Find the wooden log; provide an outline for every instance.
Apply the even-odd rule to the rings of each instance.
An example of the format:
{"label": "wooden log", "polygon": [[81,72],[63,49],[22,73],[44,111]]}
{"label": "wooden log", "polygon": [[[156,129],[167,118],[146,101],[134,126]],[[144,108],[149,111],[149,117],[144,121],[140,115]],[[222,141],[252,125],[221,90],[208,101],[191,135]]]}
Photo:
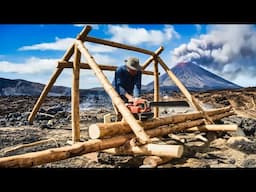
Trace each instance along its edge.
{"label": "wooden log", "polygon": [[[159,82],[158,68],[158,64],[157,60],[154,60],[154,101],[157,102],[159,101],[159,91],[160,93]],[[154,107],[154,118],[160,117],[159,116],[159,107]]]}
{"label": "wooden log", "polygon": [[213,125],[204,125],[197,127],[195,127],[187,129],[187,131],[237,131],[238,127],[237,124],[215,124]]}
{"label": "wooden log", "polygon": [[[134,134],[123,135],[114,137],[107,139],[94,139],[84,142],[76,143],[72,145],[58,148],[54,148],[46,150],[19,155],[4,157],[0,158],[0,168],[15,167],[30,167],[46,163],[62,160],[76,156],[92,152],[101,151],[105,149],[111,148],[118,147],[124,144],[135,136]],[[158,136],[167,135],[174,132],[186,129],[197,126],[204,125],[204,120],[202,119],[197,120],[183,123],[177,124],[173,126],[165,126],[149,130],[146,130],[146,132],[150,137],[154,137]],[[214,120],[217,118],[224,117],[229,114],[225,113],[224,114],[213,116],[212,119]]]}
{"label": "wooden log", "polygon": [[150,142],[150,140],[148,136],[145,132],[142,126],[138,124],[137,120],[135,118],[128,108],[126,106],[124,102],[121,98],[120,96],[113,87],[107,78],[98,66],[96,62],[92,56],[90,54],[84,45],[81,41],[77,41],[76,43],[77,43],[79,49],[83,54],[87,60],[90,66],[95,73],[98,78],[103,86],[103,87],[108,94],[112,100],[113,104],[117,107],[125,121],[129,124],[135,134],[138,138],[140,143],[145,144],[149,142]]}
{"label": "wooden log", "polygon": [[75,45],[74,61],[73,72],[72,88],[71,107],[72,128],[72,141],[73,143],[81,141],[80,140],[80,113],[79,109],[80,99],[79,85],[80,73],[80,64],[81,54],[77,47],[77,45]]}
{"label": "wooden log", "polygon": [[107,40],[100,39],[92,37],[87,36],[83,39],[85,39],[85,41],[101,44],[110,46],[119,48],[129,50],[138,52],[150,55],[155,55],[155,53],[151,51],[144,49],[136,47],[123,44]]}
{"label": "wooden log", "polygon": [[[77,35],[76,39],[81,40],[83,43],[85,40],[85,38],[91,30],[92,28],[91,26],[87,25],[88,26],[84,27],[82,31]],[[62,61],[68,61],[70,59],[74,52],[75,45],[73,43],[67,50],[63,57],[62,56]]]}
{"label": "wooden log", "polygon": [[[144,70],[154,59],[154,56],[150,56],[142,65],[142,69]],[[159,54],[165,49],[161,46],[160,45],[159,50],[158,48],[155,52],[155,56],[161,55]]]}
{"label": "wooden log", "polygon": [[[115,122],[111,123],[99,123],[90,125],[89,128],[88,133],[89,131],[89,136],[94,139],[97,138],[101,138],[108,137],[116,135],[126,134],[132,131],[128,123],[126,122]],[[161,117],[156,119],[150,120],[144,122],[138,121],[139,124],[145,129],[149,129],[173,123],[177,123],[182,122],[189,120],[193,120],[201,118],[203,118],[203,114],[200,112],[195,112],[193,113],[181,114],[175,115],[168,117]],[[224,108],[209,110],[205,112],[210,116],[227,112],[231,110],[231,109],[230,105],[229,107],[224,107]]]}
{"label": "wooden log", "polygon": [[35,116],[42,104],[45,98],[55,82],[57,78],[60,74],[62,72],[63,68],[57,68],[55,72],[53,74],[51,78],[47,84],[45,86],[39,98],[33,108],[31,113],[30,114],[28,118],[29,123],[32,124],[33,120],[34,120]]}
{"label": "wooden log", "polygon": [[158,57],[158,60],[161,65],[166,72],[174,83],[175,83],[180,90],[188,100],[197,110],[202,112],[205,118],[209,123],[214,124],[214,123],[210,118],[205,112],[204,110],[199,104],[196,100],[189,92],[179,79],[176,76],[168,67],[160,57]]}
{"label": "wooden log", "polygon": [[[73,62],[71,61],[58,61],[57,69],[58,68],[72,68],[73,66]],[[101,70],[112,71],[116,71],[117,67],[117,66],[104,65],[100,64],[98,65]],[[88,63],[80,63],[80,68],[83,69],[91,69]],[[154,72],[150,71],[141,70],[142,74],[149,75],[154,75]]]}
{"label": "wooden log", "polygon": [[123,147],[123,146],[116,148],[112,148],[104,150],[102,151],[105,152],[116,155],[123,155],[127,154],[134,155],[148,155],[165,156],[177,158],[180,158],[182,155],[184,150],[182,145],[176,145],[158,144],[147,144],[139,146],[135,146]]}
{"label": "wooden log", "polygon": [[145,167],[149,166],[149,168],[153,168],[157,167],[157,166],[168,162],[172,159],[173,159],[172,157],[164,156],[161,157],[157,156],[148,156],[144,158],[143,162],[143,166],[140,166],[140,168],[147,168]]}
{"label": "wooden log", "polygon": [[79,142],[74,144],[70,146],[66,146],[58,148],[53,148],[46,150],[28,153],[20,155],[5,157],[0,158],[0,168],[7,168],[26,167],[30,167],[47,163],[62,160],[76,156],[92,152],[94,152],[109,148],[117,147],[123,144],[133,136],[135,135],[131,134],[127,136],[125,136],[112,138],[110,139],[101,140],[95,139],[97,140],[91,140],[84,142]]}

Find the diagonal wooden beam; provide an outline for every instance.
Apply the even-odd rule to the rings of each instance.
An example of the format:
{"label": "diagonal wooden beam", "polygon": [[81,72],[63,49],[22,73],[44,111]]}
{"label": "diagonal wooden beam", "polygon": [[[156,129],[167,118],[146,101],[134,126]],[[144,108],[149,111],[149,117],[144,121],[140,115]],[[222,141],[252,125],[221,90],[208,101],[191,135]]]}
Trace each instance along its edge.
{"label": "diagonal wooden beam", "polygon": [[144,70],[154,59],[154,57],[159,56],[159,54],[165,49],[161,46],[154,52],[155,54],[155,56],[150,56],[142,65],[142,69]]}
{"label": "diagonal wooden beam", "polygon": [[116,91],[111,84],[107,78],[101,70],[98,65],[94,59],[90,54],[83,43],[79,40],[76,41],[76,42],[80,51],[84,55],[88,62],[88,63],[103,86],[103,87],[108,94],[112,100],[112,101],[116,106],[122,115],[124,119],[131,127],[133,131],[137,137],[140,143],[144,144],[150,142],[150,138],[149,137],[145,132],[142,126],[140,126],[135,118],[128,108],[126,106],[124,102]]}
{"label": "diagonal wooden beam", "polygon": [[189,92],[179,79],[176,76],[168,67],[160,57],[157,58],[159,62],[163,68],[169,76],[171,79],[177,86],[184,95],[188,100],[198,111],[202,112],[205,118],[209,123],[214,124],[214,123],[211,119],[206,113],[196,100]]}

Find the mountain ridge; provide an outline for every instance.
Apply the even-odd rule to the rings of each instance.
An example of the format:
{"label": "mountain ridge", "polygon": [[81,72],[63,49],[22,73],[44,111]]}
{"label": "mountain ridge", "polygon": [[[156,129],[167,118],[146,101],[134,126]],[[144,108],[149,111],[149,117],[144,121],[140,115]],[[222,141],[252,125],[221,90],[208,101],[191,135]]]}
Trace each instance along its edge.
{"label": "mountain ridge", "polygon": [[[171,70],[184,85],[189,91],[205,91],[216,90],[233,89],[237,89],[242,88],[242,87],[223,78],[215,74],[204,69],[196,64],[192,62],[186,62],[182,63],[179,63],[173,67],[172,66]],[[171,91],[178,90],[178,88],[172,81],[167,73],[165,73],[159,77],[159,82],[160,90],[163,91]],[[154,82],[152,81],[146,85],[147,89],[152,91]]]}

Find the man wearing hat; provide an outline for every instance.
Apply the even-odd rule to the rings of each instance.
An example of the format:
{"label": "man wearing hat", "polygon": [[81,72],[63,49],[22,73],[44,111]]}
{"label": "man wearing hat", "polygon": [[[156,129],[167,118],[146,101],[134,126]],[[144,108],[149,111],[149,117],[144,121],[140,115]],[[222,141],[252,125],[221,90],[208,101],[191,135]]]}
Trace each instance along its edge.
{"label": "man wearing hat", "polygon": [[125,101],[126,104],[128,101],[133,101],[135,98],[140,97],[141,91],[141,80],[142,78],[141,67],[139,63],[139,59],[135,57],[131,57],[126,60],[125,61],[125,65],[119,66],[115,72],[115,75],[113,84],[116,90],[124,101]]}

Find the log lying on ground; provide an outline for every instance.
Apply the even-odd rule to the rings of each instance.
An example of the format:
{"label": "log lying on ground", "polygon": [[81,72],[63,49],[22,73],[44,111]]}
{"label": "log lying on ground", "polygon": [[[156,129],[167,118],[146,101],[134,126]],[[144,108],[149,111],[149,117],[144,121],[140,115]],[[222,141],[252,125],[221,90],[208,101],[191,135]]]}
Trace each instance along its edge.
{"label": "log lying on ground", "polygon": [[[99,138],[110,137],[116,135],[126,134],[131,132],[132,131],[130,127],[127,122],[123,121],[121,122],[106,123],[102,123],[92,124],[89,128],[89,136],[93,139]],[[174,115],[169,117],[164,117],[144,122],[138,121],[139,124],[146,129],[150,129],[165,125],[167,125],[173,123],[177,123],[184,122],[188,120],[193,120],[203,118],[203,114],[200,112],[193,112],[195,113],[190,113],[178,115]],[[231,110],[231,109],[230,105],[229,107],[225,107],[223,108],[206,111],[206,113],[210,116],[221,114],[227,112]]]}
{"label": "log lying on ground", "polygon": [[138,146],[134,146],[124,147],[122,146],[118,148],[113,148],[104,150],[103,152],[106,152],[112,154],[119,155],[123,155],[128,154],[132,155],[136,154],[141,155],[147,155],[166,156],[175,158],[179,158],[182,156],[183,152],[183,146],[181,145],[176,145],[158,144],[146,144],[144,145]]}
{"label": "log lying on ground", "polygon": [[146,168],[146,167],[150,168],[154,168],[158,166],[159,165],[166,163],[172,159],[172,157],[162,156],[163,157],[155,156],[147,156],[143,161],[143,165],[139,167],[142,168]]}
{"label": "log lying on ground", "polygon": [[[0,168],[15,167],[30,167],[47,163],[66,159],[88,153],[93,152],[100,151],[111,148],[118,147],[124,144],[135,136],[134,134],[123,135],[114,137],[107,139],[94,139],[84,142],[78,143],[68,146],[57,148],[50,149],[42,151],[28,153],[26,154],[4,157],[0,158]],[[193,127],[197,126],[204,125],[204,119],[195,120],[187,122],[179,123],[173,126],[165,126],[153,129],[148,130],[144,131],[151,137],[167,135],[171,133],[187,129]],[[234,114],[233,112],[226,112],[226,113],[210,117],[214,120],[220,119],[227,116]]]}
{"label": "log lying on ground", "polygon": [[237,124],[215,124],[213,125],[204,125],[197,127],[193,127],[186,130],[188,131],[237,131],[238,127]]}

